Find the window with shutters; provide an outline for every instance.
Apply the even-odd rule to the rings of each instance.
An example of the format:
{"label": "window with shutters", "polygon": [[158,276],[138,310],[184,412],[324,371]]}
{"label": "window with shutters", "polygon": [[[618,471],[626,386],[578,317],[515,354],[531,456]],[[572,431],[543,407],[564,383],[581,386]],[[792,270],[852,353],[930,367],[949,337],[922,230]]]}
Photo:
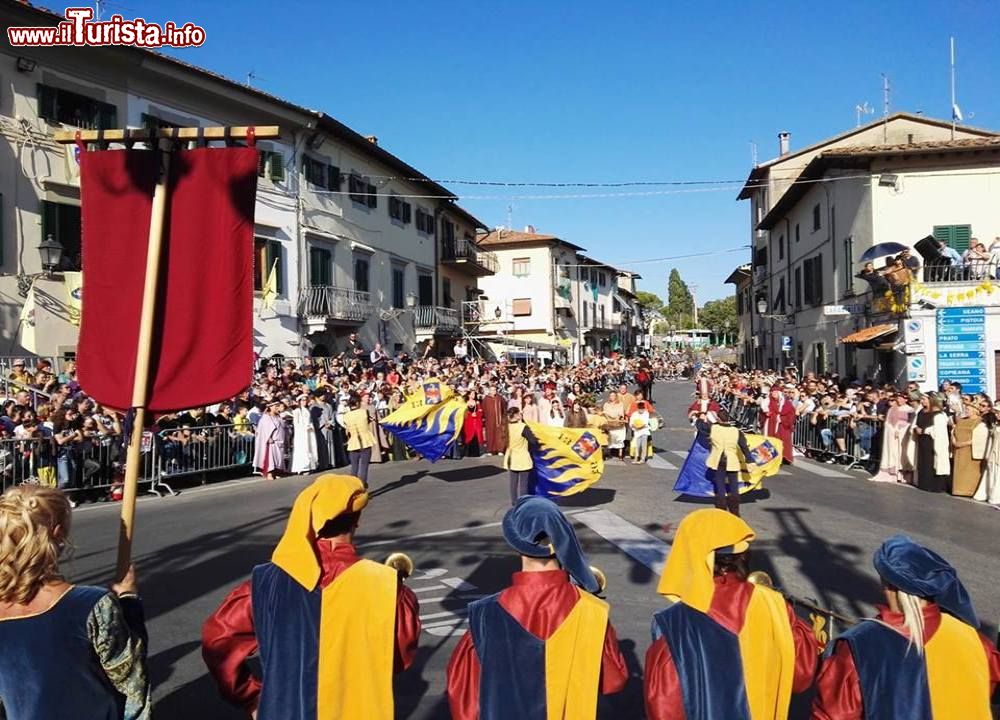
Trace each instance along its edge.
{"label": "window with shutters", "polygon": [[785,297],[785,277],[780,277],[779,282],[778,289],[772,305],[776,312],[780,313],[784,313],[786,304]]}
{"label": "window with shutters", "polygon": [[[339,168],[325,163],[309,156],[303,156],[302,164],[304,177],[309,184],[315,188],[334,191],[339,190],[341,182]],[[282,167],[280,178],[275,177],[272,165],[271,179],[276,181],[283,180],[284,172]],[[272,153],[278,155],[281,159],[281,153]],[[283,159],[278,164],[283,166]]]}
{"label": "window with shutters", "polygon": [[785,240],[783,235],[780,234],[778,244],[778,259],[783,261],[785,250]]}
{"label": "window with shutters", "polygon": [[433,236],[434,232],[435,221],[433,215],[418,207],[416,210],[416,227],[418,231]]}
{"label": "window with shutters", "polygon": [[367,194],[368,190],[368,185],[362,177],[353,173],[348,178],[348,191],[350,199],[354,202],[367,206],[368,202]]}
{"label": "window with shutters", "polygon": [[812,214],[813,232],[817,231],[821,229],[821,212],[820,205],[816,204],[813,208]]}
{"label": "window with shutters", "polygon": [[309,286],[333,286],[333,252],[328,248],[315,246],[311,246],[309,250]]}
{"label": "window with shutters", "polygon": [[361,292],[369,292],[369,259],[366,255],[365,257],[355,256],[354,261],[354,290]]}
{"label": "window with shutters", "polygon": [[262,291],[266,284],[273,267],[275,274],[276,292],[281,296],[284,292],[284,265],[281,246],[280,242],[266,238],[254,237],[254,290],[258,292]]}
{"label": "window with shutters", "polygon": [[37,84],[38,116],[50,122],[67,124],[83,129],[109,129],[117,127],[117,110],[114,105],[72,92],[43,84]]}
{"label": "window with shutters", "polygon": [[418,304],[421,306],[430,306],[434,305],[433,294],[433,276],[429,274],[420,274],[418,277]]}
{"label": "window with shutters", "polygon": [[933,235],[936,240],[946,243],[948,246],[961,253],[968,249],[972,234],[971,225],[942,225],[933,227]]}
{"label": "window with shutters", "polygon": [[403,266],[395,265],[392,268],[392,307],[398,309],[404,307],[405,283],[405,271]]}
{"label": "window with shutters", "polygon": [[512,314],[516,317],[530,316],[532,313],[532,306],[530,298],[524,298],[522,299],[513,299],[512,304]]}
{"label": "window with shutters", "polygon": [[794,273],[794,302],[796,308],[801,308],[802,304],[802,267],[800,266],[795,268]]}
{"label": "window with shutters", "polygon": [[408,224],[411,220],[411,210],[410,205],[398,197],[394,196],[390,196],[388,200],[388,210],[390,218],[402,224]]}
{"label": "window with shutters", "polygon": [[803,263],[803,276],[804,296],[805,304],[813,306],[822,304],[824,295],[823,290],[822,255],[820,254],[812,258],[806,259]]}
{"label": "window with shutters", "polygon": [[284,158],[283,153],[269,150],[260,150],[258,157],[258,177],[270,179],[273,182],[283,182],[285,178]]}
{"label": "window with shutters", "polygon": [[524,277],[530,275],[530,258],[516,258],[512,260],[512,274],[517,277]]}
{"label": "window with shutters", "polygon": [[795,241],[797,244],[800,240],[800,225],[796,223],[795,228]]}
{"label": "window with shutters", "polygon": [[854,288],[854,277],[853,268],[854,264],[853,253],[853,237],[849,236],[843,240],[844,272],[843,270],[844,284],[843,290],[845,294],[853,294]]}
{"label": "window with shutters", "polygon": [[42,239],[50,236],[62,245],[63,250],[58,270],[78,271],[82,268],[82,261],[81,211],[79,206],[47,201],[42,201]]}
{"label": "window with shutters", "polygon": [[367,184],[367,189],[366,187],[367,194],[366,201],[367,207],[373,209],[377,208],[377,189],[375,185],[371,184]]}
{"label": "window with shutters", "polygon": [[445,307],[451,308],[454,301],[452,294],[452,289],[451,280],[448,278],[442,278],[442,300]]}

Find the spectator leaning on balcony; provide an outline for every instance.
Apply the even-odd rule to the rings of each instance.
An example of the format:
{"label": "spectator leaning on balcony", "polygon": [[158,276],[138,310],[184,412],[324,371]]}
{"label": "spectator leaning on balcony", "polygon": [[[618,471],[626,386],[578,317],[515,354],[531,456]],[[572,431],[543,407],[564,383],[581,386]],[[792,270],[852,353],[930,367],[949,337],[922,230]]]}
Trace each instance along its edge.
{"label": "spectator leaning on balcony", "polygon": [[968,249],[963,254],[962,258],[966,279],[980,281],[986,278],[989,266],[990,255],[986,250],[985,245],[977,239],[973,238]]}

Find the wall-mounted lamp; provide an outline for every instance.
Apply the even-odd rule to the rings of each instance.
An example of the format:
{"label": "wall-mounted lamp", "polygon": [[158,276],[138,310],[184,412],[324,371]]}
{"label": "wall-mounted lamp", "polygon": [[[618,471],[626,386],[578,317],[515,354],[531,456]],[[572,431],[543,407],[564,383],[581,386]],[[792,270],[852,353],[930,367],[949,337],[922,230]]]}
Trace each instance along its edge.
{"label": "wall-mounted lamp", "polygon": [[37,61],[21,56],[19,56],[16,61],[16,68],[19,72],[28,73],[32,72],[37,68]]}

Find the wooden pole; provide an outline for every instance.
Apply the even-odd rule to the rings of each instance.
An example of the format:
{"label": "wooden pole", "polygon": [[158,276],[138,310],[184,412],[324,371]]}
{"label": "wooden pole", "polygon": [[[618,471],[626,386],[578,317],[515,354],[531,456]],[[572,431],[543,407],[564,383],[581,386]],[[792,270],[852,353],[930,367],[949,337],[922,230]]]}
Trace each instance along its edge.
{"label": "wooden pole", "polygon": [[118,548],[117,566],[118,578],[123,578],[130,564],[138,483],[141,461],[142,440],[146,422],[146,407],[149,389],[149,377],[157,295],[167,201],[169,192],[168,181],[171,154],[169,150],[159,149],[160,169],[152,201],[141,311],[131,403],[135,413],[127,454]]}

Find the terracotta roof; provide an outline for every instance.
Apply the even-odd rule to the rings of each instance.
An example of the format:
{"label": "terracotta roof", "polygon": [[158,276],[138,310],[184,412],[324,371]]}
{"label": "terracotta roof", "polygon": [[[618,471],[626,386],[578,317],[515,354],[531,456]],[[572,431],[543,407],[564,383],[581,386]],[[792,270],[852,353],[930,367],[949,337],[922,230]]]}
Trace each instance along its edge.
{"label": "terracotta roof", "polygon": [[1000,137],[984,137],[980,138],[968,138],[928,141],[916,143],[889,145],[852,146],[840,147],[825,151],[820,156],[825,158],[914,154],[987,149],[1000,149]]}
{"label": "terracotta roof", "polygon": [[584,249],[552,235],[536,233],[523,232],[505,229],[498,229],[478,236],[477,241],[481,247],[537,243],[550,244],[558,243],[577,250]]}
{"label": "terracotta roof", "polygon": [[[951,122],[922,115],[904,112],[900,112],[891,115],[887,118],[879,118],[868,123],[802,148],[777,157],[755,166],[749,174],[747,179],[737,198],[739,200],[749,199],[754,189],[766,184],[770,166],[793,157],[816,150],[824,146],[866,131],[879,125],[898,119],[904,119],[938,127],[951,128]],[[966,133],[972,133],[994,138],[999,134],[994,131],[963,125],[955,125],[956,129]]]}
{"label": "terracotta roof", "polygon": [[840,342],[847,344],[851,344],[864,343],[882,337],[898,330],[898,325],[894,323],[892,324],[884,324],[868,327],[847,335],[840,338]]}

